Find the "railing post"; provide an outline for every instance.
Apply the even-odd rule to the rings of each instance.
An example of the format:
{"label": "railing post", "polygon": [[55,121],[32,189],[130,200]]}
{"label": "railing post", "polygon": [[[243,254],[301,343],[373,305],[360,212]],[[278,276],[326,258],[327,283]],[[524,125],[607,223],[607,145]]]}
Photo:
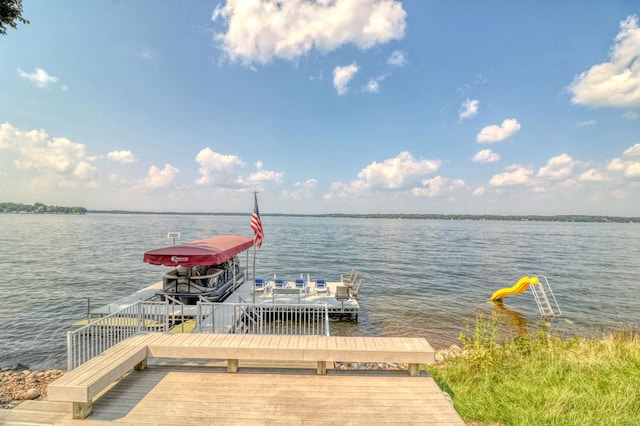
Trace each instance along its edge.
{"label": "railing post", "polygon": [[138,332],[142,331],[142,329],[144,318],[143,306],[141,301],[137,301],[139,302],[136,302],[137,308],[137,327],[136,331]]}
{"label": "railing post", "polygon": [[69,371],[73,370],[73,363],[72,359],[75,352],[72,343],[72,331],[71,333],[70,331],[66,333],[67,353],[67,371]]}

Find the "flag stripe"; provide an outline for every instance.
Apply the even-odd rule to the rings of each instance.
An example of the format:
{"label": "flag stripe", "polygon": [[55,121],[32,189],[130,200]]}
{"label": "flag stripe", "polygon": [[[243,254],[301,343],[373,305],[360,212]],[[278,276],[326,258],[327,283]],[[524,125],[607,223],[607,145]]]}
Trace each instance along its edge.
{"label": "flag stripe", "polygon": [[254,195],[254,201],[255,199],[254,207],[254,211],[251,220],[250,226],[254,233],[254,244],[259,248],[261,247],[264,236],[263,229],[259,213],[257,199],[257,195]]}

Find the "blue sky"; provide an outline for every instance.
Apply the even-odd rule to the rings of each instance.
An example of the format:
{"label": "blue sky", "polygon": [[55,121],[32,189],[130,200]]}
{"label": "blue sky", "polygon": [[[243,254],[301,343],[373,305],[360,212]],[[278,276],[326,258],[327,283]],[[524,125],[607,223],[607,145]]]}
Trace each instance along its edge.
{"label": "blue sky", "polygon": [[199,1],[179,2],[142,0],[76,1],[23,0],[23,16],[31,22],[0,36],[0,201],[82,206],[92,209],[216,212],[251,212],[254,191],[258,191],[261,213],[395,213],[596,214],[640,216],[640,4],[636,1],[403,1],[383,0]]}

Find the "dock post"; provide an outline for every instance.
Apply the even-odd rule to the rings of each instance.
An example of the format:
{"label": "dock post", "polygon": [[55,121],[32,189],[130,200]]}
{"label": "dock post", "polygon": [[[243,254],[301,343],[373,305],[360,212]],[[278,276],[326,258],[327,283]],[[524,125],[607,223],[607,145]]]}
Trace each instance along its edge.
{"label": "dock post", "polygon": [[230,373],[237,373],[238,371],[239,360],[237,359],[228,359],[227,364],[227,372]]}
{"label": "dock post", "polygon": [[420,364],[418,363],[409,363],[408,367],[409,375],[412,376],[419,376],[420,374]]}
{"label": "dock post", "polygon": [[77,402],[73,402],[73,419],[84,419],[89,416],[92,412],[92,403],[90,400],[89,402],[83,403]]}

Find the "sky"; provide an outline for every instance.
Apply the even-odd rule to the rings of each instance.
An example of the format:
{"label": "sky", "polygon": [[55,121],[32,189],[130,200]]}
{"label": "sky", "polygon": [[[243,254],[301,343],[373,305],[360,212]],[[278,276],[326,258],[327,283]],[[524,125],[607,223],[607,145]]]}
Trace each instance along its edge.
{"label": "sky", "polygon": [[361,0],[243,0],[178,2],[165,0],[23,0],[23,17],[31,22],[0,36],[0,201],[86,207],[91,210],[123,210],[173,212],[251,212],[256,190],[261,213],[321,214],[334,213],[541,214],[640,216],[640,3],[636,0],[499,1]]}

